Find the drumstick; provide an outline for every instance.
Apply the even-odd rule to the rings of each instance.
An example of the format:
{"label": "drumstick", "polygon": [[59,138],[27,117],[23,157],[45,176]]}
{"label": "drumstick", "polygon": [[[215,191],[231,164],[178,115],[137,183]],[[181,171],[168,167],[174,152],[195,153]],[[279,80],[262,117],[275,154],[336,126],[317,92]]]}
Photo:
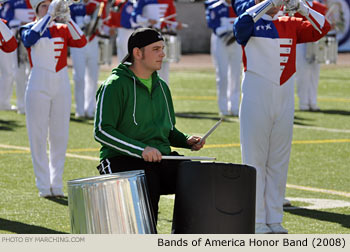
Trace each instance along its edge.
{"label": "drumstick", "polygon": [[224,119],[220,119],[209,131],[205,134],[197,144],[201,144],[214,130],[218,127],[223,120]]}
{"label": "drumstick", "polygon": [[216,160],[216,158],[214,157],[209,157],[193,156],[162,156],[162,159],[165,160]]}
{"label": "drumstick", "polygon": [[[179,23],[175,21],[163,20],[164,23],[173,24],[177,24]],[[182,23],[182,25],[184,28],[188,28],[190,26],[188,24]]]}
{"label": "drumstick", "polygon": [[175,13],[168,16],[164,17],[163,17],[159,19],[159,22],[163,22],[165,20],[170,19],[177,16],[177,14]]}

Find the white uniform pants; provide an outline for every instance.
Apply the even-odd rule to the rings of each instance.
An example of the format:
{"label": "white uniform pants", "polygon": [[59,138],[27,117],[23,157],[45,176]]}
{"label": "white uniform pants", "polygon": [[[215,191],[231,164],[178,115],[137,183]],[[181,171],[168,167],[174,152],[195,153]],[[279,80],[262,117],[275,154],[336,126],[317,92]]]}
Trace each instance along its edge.
{"label": "white uniform pants", "polygon": [[[57,194],[62,191],[62,178],[68,139],[71,102],[71,95],[67,67],[57,73],[34,67],[29,77],[25,98],[26,106],[26,118],[27,128],[37,188],[41,194],[50,194],[50,189]],[[49,146],[49,159],[47,155],[47,139]]]}
{"label": "white uniform pants", "polygon": [[302,44],[297,44],[296,53],[296,80],[298,92],[299,102],[299,108],[304,109],[317,108],[317,92],[319,80],[320,68],[320,64],[316,62],[309,63],[305,58],[306,52],[307,42]]}
{"label": "white uniform pants", "polygon": [[158,73],[161,78],[169,85],[170,84],[169,81],[169,74],[170,62],[166,61],[163,61],[162,65],[160,70],[158,70]]}
{"label": "white uniform pants", "polygon": [[7,110],[11,109],[10,98],[11,100],[12,92],[12,87],[15,74],[16,63],[15,52],[7,53],[6,53],[1,50],[0,51],[0,110]]}
{"label": "white uniform pants", "polygon": [[242,163],[255,167],[257,171],[256,196],[256,222],[269,224],[282,222],[283,214],[283,205],[291,147],[294,113],[294,77],[281,86],[272,83],[262,77],[250,72],[245,72],[242,87],[242,98],[240,110],[240,136],[242,156]]}
{"label": "white uniform pants", "polygon": [[133,29],[119,28],[117,30],[116,46],[117,44],[117,53],[118,65],[124,57],[128,54],[128,40],[130,36],[133,32],[134,31]]}
{"label": "white uniform pants", "polygon": [[70,48],[71,55],[73,64],[73,78],[75,82],[75,93],[76,111],[76,115],[80,116],[84,116],[93,117],[94,115],[96,103],[95,96],[96,96],[97,86],[99,71],[98,59],[99,55],[98,38],[96,36],[93,40],[88,43],[85,47],[81,48]]}
{"label": "white uniform pants", "polygon": [[29,62],[23,62],[18,65],[18,63],[17,65],[15,78],[16,86],[17,108],[18,112],[22,114],[26,113],[25,112],[25,92],[27,85],[28,79],[30,72],[30,67]]}
{"label": "white uniform pants", "polygon": [[212,56],[215,58],[216,74],[217,91],[218,101],[219,110],[222,114],[227,115],[231,114],[238,115],[240,100],[240,80],[242,65],[242,49],[240,45],[235,42],[228,46],[217,36],[213,35],[211,42],[213,42],[212,50],[216,53]]}

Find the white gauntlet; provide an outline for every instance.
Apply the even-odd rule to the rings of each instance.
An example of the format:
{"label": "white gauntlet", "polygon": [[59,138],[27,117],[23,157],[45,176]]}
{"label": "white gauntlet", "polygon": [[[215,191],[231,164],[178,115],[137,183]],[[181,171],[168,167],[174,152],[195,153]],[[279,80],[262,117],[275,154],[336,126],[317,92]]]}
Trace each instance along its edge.
{"label": "white gauntlet", "polygon": [[298,0],[299,5],[298,6],[297,13],[298,11],[301,15],[305,16],[308,16],[309,14],[310,8],[305,4],[303,0]]}
{"label": "white gauntlet", "polygon": [[77,40],[81,39],[84,34],[83,32],[77,24],[70,18],[69,22],[67,22],[67,25],[70,32],[72,36],[73,40]]}
{"label": "white gauntlet", "polygon": [[1,21],[1,18],[0,21],[0,33],[2,34],[3,38],[6,42],[10,40],[13,36],[12,32],[11,31],[7,26],[6,24]]}

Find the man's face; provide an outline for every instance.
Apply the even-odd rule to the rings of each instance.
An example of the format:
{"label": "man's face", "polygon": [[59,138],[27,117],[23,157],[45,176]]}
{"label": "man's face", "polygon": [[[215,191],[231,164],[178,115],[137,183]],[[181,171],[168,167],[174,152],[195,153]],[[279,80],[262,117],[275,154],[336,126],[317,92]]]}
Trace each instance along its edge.
{"label": "man's face", "polygon": [[142,53],[143,53],[141,61],[144,67],[153,72],[153,71],[160,70],[163,60],[164,56],[165,58],[164,49],[164,42],[162,41],[158,41],[146,46],[142,49]]}
{"label": "man's face", "polygon": [[37,8],[37,16],[40,18],[44,17],[47,14],[48,8],[51,2],[51,0],[45,0],[44,2],[40,3],[38,7]]}
{"label": "man's face", "polygon": [[[280,8],[281,7],[273,7],[268,11],[267,10],[266,14],[271,16],[272,17],[274,16],[279,12]],[[255,0],[255,4],[257,4],[264,1],[266,0]]]}

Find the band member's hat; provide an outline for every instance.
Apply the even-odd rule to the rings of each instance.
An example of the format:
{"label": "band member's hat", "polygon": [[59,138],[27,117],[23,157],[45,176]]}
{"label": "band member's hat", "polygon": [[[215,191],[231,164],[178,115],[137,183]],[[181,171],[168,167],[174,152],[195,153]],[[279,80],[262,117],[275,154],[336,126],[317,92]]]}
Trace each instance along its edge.
{"label": "band member's hat", "polygon": [[128,53],[125,58],[120,63],[131,62],[133,50],[135,48],[142,48],[153,43],[160,41],[164,41],[163,37],[162,36],[159,32],[154,29],[150,28],[138,28],[131,34],[128,40]]}
{"label": "band member's hat", "polygon": [[35,12],[37,12],[37,8],[41,2],[43,2],[46,0],[31,0],[29,1],[32,8]]}

